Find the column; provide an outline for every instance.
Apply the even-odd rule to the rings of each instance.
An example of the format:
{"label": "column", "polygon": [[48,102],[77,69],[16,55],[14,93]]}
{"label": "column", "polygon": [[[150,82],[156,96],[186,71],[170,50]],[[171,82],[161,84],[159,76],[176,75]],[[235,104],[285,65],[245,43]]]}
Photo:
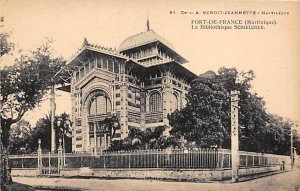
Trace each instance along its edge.
{"label": "column", "polygon": [[75,89],[73,86],[71,89],[71,101],[72,105],[71,118],[72,123],[73,121],[72,136],[72,151],[74,152],[76,148],[76,136],[77,124],[75,118],[76,120],[76,115],[77,115],[75,111],[76,111],[76,107],[75,104],[77,101],[77,94],[75,93]]}
{"label": "column", "polygon": [[107,136],[107,147],[110,148],[111,144],[111,136],[109,136],[111,135]]}
{"label": "column", "polygon": [[107,135],[105,131],[104,134],[103,147],[105,149],[107,149]]}
{"label": "column", "polygon": [[172,90],[170,82],[169,84],[170,80],[171,79],[167,79],[167,83],[164,85],[162,93],[163,95],[162,99],[163,103],[163,121],[164,125],[168,126],[169,124],[169,120],[168,122],[167,116],[170,111],[171,107],[170,101],[172,98]]}
{"label": "column", "polygon": [[125,75],[124,73],[121,77],[122,83],[120,85],[120,94],[121,100],[120,104],[121,106],[120,111],[120,115],[121,133],[121,137],[122,139],[126,137],[127,137],[128,127],[127,107],[128,103],[127,97],[128,93],[128,85],[126,81]]}
{"label": "column", "polygon": [[146,103],[146,94],[145,90],[141,90],[140,97],[141,117],[141,123],[140,125],[141,129],[145,129],[146,127],[145,117],[147,104]]}
{"label": "column", "polygon": [[38,157],[38,174],[39,176],[42,172],[42,154],[41,143],[41,139],[38,139],[38,151],[37,149]]}
{"label": "column", "polygon": [[58,154],[58,174],[60,174],[60,170],[62,169],[63,162],[62,151],[63,153],[62,145],[62,141],[63,140],[59,139],[59,143]]}
{"label": "column", "polygon": [[97,133],[96,135],[97,128],[97,124],[96,117],[94,117],[93,131],[94,139],[94,155],[98,154],[97,153]]}
{"label": "column", "polygon": [[231,143],[232,161],[232,181],[234,182],[238,182],[239,180],[238,174],[239,166],[239,149],[238,130],[238,99],[239,91],[231,91]]}
{"label": "column", "polygon": [[54,121],[55,115],[56,106],[55,99],[55,92],[54,81],[52,78],[53,81],[53,85],[51,87],[51,96],[50,100],[51,116],[51,151],[52,153],[55,152],[56,148],[55,141],[56,143],[55,139],[56,135],[55,137],[55,131],[54,127],[55,119]]}

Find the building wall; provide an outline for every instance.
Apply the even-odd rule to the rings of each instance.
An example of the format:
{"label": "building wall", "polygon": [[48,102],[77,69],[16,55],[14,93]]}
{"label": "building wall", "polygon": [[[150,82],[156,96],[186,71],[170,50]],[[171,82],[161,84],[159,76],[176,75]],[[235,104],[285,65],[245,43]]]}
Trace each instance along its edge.
{"label": "building wall", "polygon": [[[81,66],[85,69],[79,68],[77,73],[74,74],[71,87],[72,111],[72,119],[75,123],[73,130],[73,151],[78,152],[84,151],[88,152],[92,152],[94,147],[94,138],[90,134],[89,126],[88,122],[93,122],[89,113],[89,108],[92,97],[92,93],[96,91],[104,91],[111,103],[109,112],[103,116],[97,115],[95,120],[102,120],[116,112],[121,128],[116,133],[115,139],[124,139],[128,134],[131,128],[139,128],[143,130],[147,128],[154,128],[158,126],[169,125],[167,115],[176,109],[180,109],[184,107],[186,103],[186,94],[190,86],[179,77],[167,72],[159,74],[149,74],[149,76],[143,79],[136,74],[130,73],[125,70],[126,66],[126,62],[113,62],[104,67],[100,62],[104,60],[98,56],[96,61],[92,58],[88,61],[89,65]],[[152,112],[151,97],[154,94],[160,95],[161,103],[160,109]],[[113,68],[118,66],[117,73]],[[79,73],[83,70],[83,74]]]}

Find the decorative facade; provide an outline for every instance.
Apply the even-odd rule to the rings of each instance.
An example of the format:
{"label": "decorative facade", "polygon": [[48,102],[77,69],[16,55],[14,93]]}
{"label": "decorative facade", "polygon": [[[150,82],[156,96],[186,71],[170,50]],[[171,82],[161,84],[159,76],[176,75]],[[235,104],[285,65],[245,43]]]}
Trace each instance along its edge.
{"label": "decorative facade", "polygon": [[[72,101],[73,140],[73,151],[78,152],[91,152],[95,151],[95,146],[97,151],[108,148],[112,139],[122,139],[128,136],[129,130],[134,127],[142,129],[151,128],[164,125],[168,125],[167,115],[177,109],[179,110],[185,106],[187,102],[186,95],[190,87],[190,82],[197,76],[181,65],[188,61],[178,54],[170,43],[152,30],[148,30],[139,34],[129,37],[122,42],[118,49],[107,48],[91,44],[85,39],[82,47],[67,63],[66,70],[71,76],[70,86],[61,88],[61,90],[70,90]],[[105,119],[115,115],[119,121],[119,125],[114,131],[114,137],[107,127],[106,129]]]}

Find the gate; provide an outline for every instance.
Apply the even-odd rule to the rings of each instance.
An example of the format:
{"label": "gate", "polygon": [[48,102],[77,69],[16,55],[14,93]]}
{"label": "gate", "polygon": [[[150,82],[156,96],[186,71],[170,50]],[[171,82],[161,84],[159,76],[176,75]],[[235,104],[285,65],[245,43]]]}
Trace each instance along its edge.
{"label": "gate", "polygon": [[62,167],[63,161],[62,152],[62,148],[60,147],[59,146],[58,153],[52,153],[42,154],[42,151],[40,147],[39,146],[38,153],[38,165],[37,174],[41,176],[60,176],[60,171]]}

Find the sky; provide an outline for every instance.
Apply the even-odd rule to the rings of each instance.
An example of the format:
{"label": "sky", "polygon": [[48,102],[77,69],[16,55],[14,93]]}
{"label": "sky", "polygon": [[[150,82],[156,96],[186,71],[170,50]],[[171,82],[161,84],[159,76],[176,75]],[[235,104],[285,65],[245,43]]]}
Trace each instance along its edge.
{"label": "sky", "polygon": [[[253,82],[253,91],[264,98],[268,112],[295,120],[300,121],[300,95],[299,91],[300,75],[300,6],[300,2],[226,1],[162,1],[130,0],[122,1],[88,0],[84,1],[76,0],[65,1],[61,0],[0,0],[0,16],[5,16],[5,29],[12,32],[11,38],[18,48],[28,50],[37,48],[46,37],[54,39],[53,48],[56,55],[61,56],[67,59],[79,49],[85,37],[92,43],[110,47],[117,47],[126,37],[145,31],[147,17],[150,22],[150,28],[165,38],[175,47],[177,52],[190,61],[185,66],[196,74],[201,74],[208,70],[216,71],[221,67],[235,67],[240,71],[254,70],[256,77]],[[221,20],[239,19],[257,21],[257,20],[276,21],[276,25],[269,25],[263,30],[208,30],[192,29],[191,20]],[[238,10],[262,12],[261,11],[289,12],[289,15],[208,15],[182,14],[183,12],[222,11],[235,11]],[[36,120],[48,113],[50,104],[48,98],[35,110],[27,113],[25,118],[34,124]],[[71,109],[70,98],[66,93],[58,92],[57,99],[57,113],[65,112],[70,113]],[[170,14],[170,11],[175,11],[175,14]]]}

